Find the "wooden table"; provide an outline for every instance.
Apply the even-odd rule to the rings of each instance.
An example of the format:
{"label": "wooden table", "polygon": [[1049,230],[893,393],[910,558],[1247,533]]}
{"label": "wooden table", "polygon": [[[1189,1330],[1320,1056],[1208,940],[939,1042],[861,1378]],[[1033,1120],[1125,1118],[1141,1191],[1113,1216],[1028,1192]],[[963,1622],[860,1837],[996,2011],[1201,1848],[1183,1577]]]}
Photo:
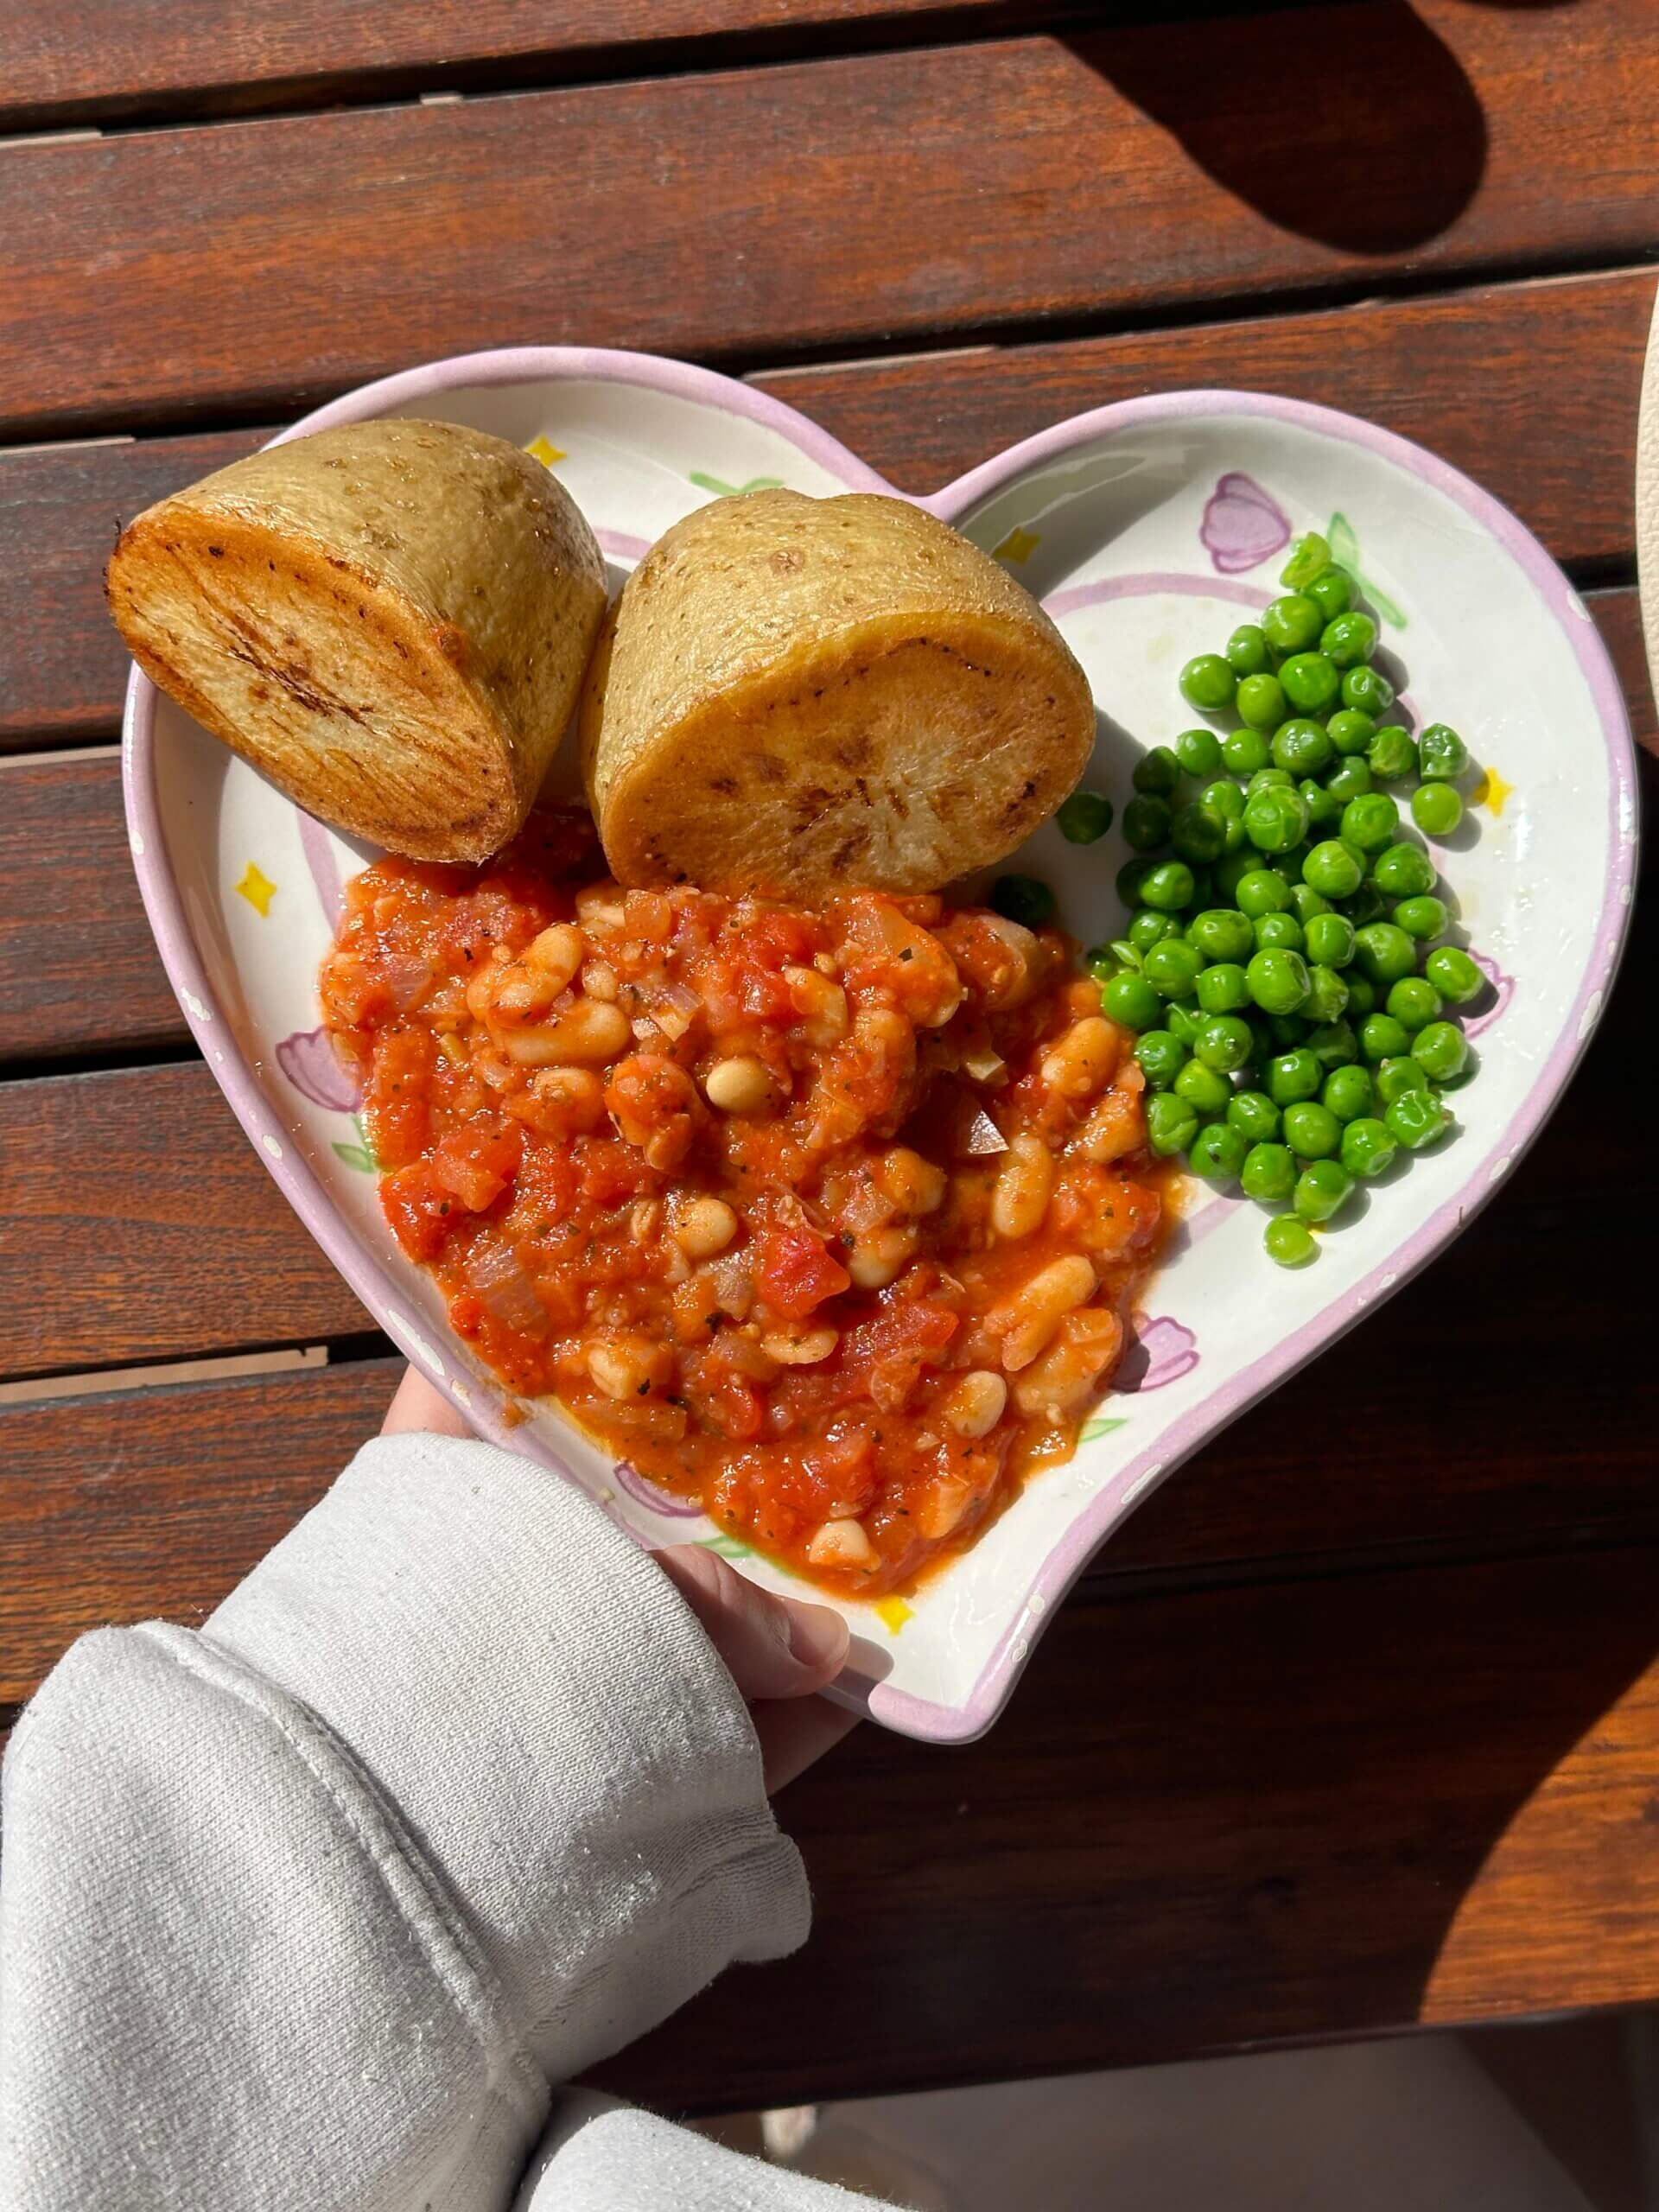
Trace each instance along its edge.
{"label": "wooden table", "polygon": [[[1659,10],[1648,0],[1539,7],[1363,0],[1174,21],[1160,0],[1098,10],[911,0],[264,0],[0,1],[0,1723],[79,1630],[159,1612],[197,1620],[319,1493],[385,1406],[398,1363],[267,1181],[191,1045],[153,952],[128,865],[114,750],[124,663],[101,607],[99,569],[118,521],[346,385],[436,354],[519,341],[597,341],[685,354],[753,377],[918,490],[1078,408],[1171,385],[1230,384],[1330,401],[1427,442],[1509,500],[1568,568],[1619,662],[1644,746],[1659,745],[1637,636],[1630,499],[1637,391],[1659,245]],[[1658,923],[1651,898],[1588,1065],[1509,1192],[1431,1272],[1187,1468],[1112,1543],[1055,1624],[995,1733],[969,1751],[928,1751],[867,1728],[789,1796],[819,1900],[813,1944],[787,1965],[734,1974],[606,2075],[669,2107],[801,2099],[1641,2000],[1659,1997],[1659,1525],[1649,1279],[1656,1153],[1629,1079],[1646,1046]]]}

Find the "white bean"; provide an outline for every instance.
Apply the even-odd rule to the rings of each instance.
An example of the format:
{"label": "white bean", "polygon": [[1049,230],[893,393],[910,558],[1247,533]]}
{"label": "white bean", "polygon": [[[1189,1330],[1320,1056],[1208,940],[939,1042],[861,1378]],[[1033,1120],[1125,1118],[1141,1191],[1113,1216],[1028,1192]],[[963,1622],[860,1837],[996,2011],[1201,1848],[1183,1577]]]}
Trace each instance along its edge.
{"label": "white bean", "polygon": [[1103,1015],[1087,1015],[1075,1023],[1042,1059],[1040,1073],[1046,1084],[1065,1096],[1077,1100],[1091,1096],[1105,1084],[1116,1067],[1120,1048],[1120,1033]]}
{"label": "white bean", "polygon": [[737,1232],[738,1217],[727,1203],[709,1196],[699,1196],[684,1204],[677,1213],[671,1231],[674,1241],[688,1258],[699,1261],[711,1257],[731,1243]]}
{"label": "white bean", "polygon": [[908,1147],[894,1147],[881,1155],[875,1164],[875,1179],[891,1202],[902,1212],[915,1216],[925,1215],[938,1210],[946,1194],[945,1172]]}
{"label": "white bean", "polygon": [[992,1197],[990,1219],[995,1234],[1011,1242],[1033,1233],[1041,1224],[1050,1200],[1053,1179],[1053,1159],[1046,1145],[1036,1135],[1027,1132],[1014,1135],[998,1174]]}
{"label": "white bean", "polygon": [[991,1370],[975,1370],[963,1376],[945,1396],[942,1408],[944,1420],[957,1434],[973,1440],[985,1436],[997,1423],[1005,1410],[1008,1389],[1003,1377]]}
{"label": "white bean", "polygon": [[741,1055],[721,1059],[711,1067],[703,1079],[704,1093],[710,1105],[721,1111],[748,1116],[759,1115],[776,1108],[779,1092],[770,1071],[763,1063],[752,1056]]}
{"label": "white bean", "polygon": [[843,1569],[867,1567],[874,1564],[876,1556],[865,1529],[857,1519],[843,1518],[823,1522],[815,1533],[807,1547],[807,1559],[817,1567]]}
{"label": "white bean", "polygon": [[781,1365],[812,1365],[828,1358],[839,1343],[839,1332],[830,1325],[821,1325],[796,1335],[785,1331],[769,1332],[760,1338],[761,1350]]}
{"label": "white bean", "polygon": [[554,924],[543,930],[525,950],[522,957],[524,963],[552,981],[554,996],[568,988],[580,968],[586,950],[581,931],[570,924]]}
{"label": "white bean", "polygon": [[918,1232],[912,1227],[888,1226],[865,1230],[857,1236],[845,1262],[854,1284],[861,1290],[882,1289],[891,1283],[913,1256],[918,1246]]}
{"label": "white bean", "polygon": [[1046,1347],[1065,1315],[1093,1297],[1097,1284],[1091,1262],[1078,1254],[1054,1261],[1027,1280],[1007,1303],[997,1316],[1003,1338],[1001,1364],[1011,1375],[1030,1364]]}
{"label": "white bean", "polygon": [[629,1020],[618,1007],[584,997],[553,1021],[503,1033],[499,1041],[513,1061],[522,1065],[596,1065],[610,1059],[632,1042]]}

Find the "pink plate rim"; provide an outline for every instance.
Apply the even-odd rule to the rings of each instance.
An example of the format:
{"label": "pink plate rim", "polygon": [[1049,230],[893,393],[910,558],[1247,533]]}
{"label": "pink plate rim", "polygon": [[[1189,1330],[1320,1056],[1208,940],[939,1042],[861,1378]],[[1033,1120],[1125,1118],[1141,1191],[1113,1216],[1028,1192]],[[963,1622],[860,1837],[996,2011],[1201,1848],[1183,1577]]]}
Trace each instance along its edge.
{"label": "pink plate rim", "polygon": [[[1497,500],[1435,454],[1362,419],[1306,402],[1220,389],[1195,389],[1118,402],[1078,414],[1015,445],[916,503],[954,522],[1025,471],[1113,431],[1197,417],[1264,416],[1374,453],[1421,480],[1460,508],[1510,551],[1566,636],[1594,702],[1611,766],[1607,855],[1592,953],[1567,1016],[1520,1108],[1457,1192],[1341,1301],[1218,1388],[1134,1461],[1071,1522],[1046,1557],[964,1701],[941,1705],[867,1676],[839,1685],[840,1700],[896,1731],[931,1742],[968,1742],[988,1730],[1007,1701],[1048,1618],[1112,1527],[1198,1447],[1411,1279],[1488,1201],[1541,1128],[1587,1046],[1616,974],[1629,926],[1637,842],[1636,759],[1629,718],[1611,661],[1578,594],[1535,537]],[[155,687],[134,667],[127,688],[123,733],[123,784],[129,833],[140,891],[165,969],[197,1043],[255,1150],[327,1258],[406,1354],[490,1442],[531,1457],[585,1489],[575,1471],[539,1439],[458,1396],[449,1375],[404,1313],[395,1281],[348,1230],[305,1162],[288,1146],[234,1038],[213,1016],[214,1001],[166,859],[155,785]],[[291,424],[273,442],[409,406],[458,386],[594,379],[634,385],[721,409],[778,432],[850,488],[906,497],[819,426],[783,403],[718,372],[665,358],[611,349],[553,346],[512,348],[454,357],[367,384]]]}

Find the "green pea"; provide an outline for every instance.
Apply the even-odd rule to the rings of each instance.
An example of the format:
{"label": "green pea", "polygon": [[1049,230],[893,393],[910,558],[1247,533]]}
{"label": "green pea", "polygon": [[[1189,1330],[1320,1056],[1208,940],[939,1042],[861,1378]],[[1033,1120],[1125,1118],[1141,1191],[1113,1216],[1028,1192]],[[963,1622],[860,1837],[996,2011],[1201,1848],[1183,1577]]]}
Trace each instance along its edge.
{"label": "green pea", "polygon": [[1192,869],[1182,861],[1166,861],[1155,865],[1143,879],[1139,888],[1141,903],[1166,912],[1185,911],[1192,902],[1196,887]]}
{"label": "green pea", "polygon": [[1270,745],[1274,764],[1297,779],[1313,777],[1327,766],[1333,758],[1333,749],[1327,731],[1322,724],[1305,714],[1278,723]]}
{"label": "green pea", "polygon": [[1167,1090],[1189,1057],[1188,1049],[1167,1029],[1149,1029],[1140,1034],[1134,1049],[1135,1057],[1144,1072],[1148,1084],[1154,1091]]}
{"label": "green pea", "polygon": [[1345,1201],[1352,1187],[1352,1179],[1334,1158],[1322,1158],[1312,1161],[1299,1176],[1292,1198],[1295,1212],[1304,1222],[1320,1223],[1331,1218]]}
{"label": "green pea", "polygon": [[1311,1052],[1323,1071],[1327,1073],[1335,1067],[1353,1063],[1358,1058],[1358,1042],[1351,1024],[1344,1018],[1310,1028],[1305,1040],[1305,1049]]}
{"label": "green pea", "polygon": [[1468,1060],[1469,1050],[1464,1033],[1450,1021],[1436,1019],[1419,1030],[1412,1045],[1412,1056],[1427,1076],[1437,1083],[1449,1083],[1463,1073]]}
{"label": "green pea", "polygon": [[[1248,874],[1257,871],[1261,867],[1260,857],[1252,848],[1246,845],[1238,850],[1230,849],[1216,865],[1214,871],[1217,896],[1223,899],[1236,900],[1237,884]],[[1242,812],[1236,826],[1243,837]]]}
{"label": "green pea", "polygon": [[1308,994],[1302,1010],[1306,1017],[1321,1026],[1335,1022],[1343,1015],[1348,1003],[1349,991],[1344,978],[1333,969],[1310,962]]}
{"label": "green pea", "polygon": [[1375,778],[1382,782],[1399,780],[1417,772],[1417,750],[1408,731],[1402,725],[1391,724],[1378,728],[1367,751],[1367,757]]}
{"label": "green pea", "polygon": [[1021,874],[1006,874],[995,880],[988,902],[995,912],[1028,928],[1038,929],[1052,920],[1056,911],[1055,895],[1048,885],[1033,877]]}
{"label": "green pea", "polygon": [[1270,1100],[1282,1109],[1316,1098],[1322,1087],[1324,1072],[1317,1058],[1303,1046],[1281,1054],[1268,1063],[1264,1078]]}
{"label": "green pea", "polygon": [[1255,730],[1268,731],[1275,728],[1287,713],[1286,696],[1280,677],[1266,672],[1243,678],[1238,686],[1235,708],[1243,721]]}
{"label": "green pea", "polygon": [[1311,920],[1332,912],[1332,904],[1311,886],[1302,880],[1290,885],[1291,910],[1303,925],[1305,930]]}
{"label": "green pea", "polygon": [[1223,1014],[1208,1021],[1199,1032],[1193,1048],[1195,1056],[1205,1065],[1220,1073],[1230,1073],[1247,1065],[1252,1055],[1253,1039],[1248,1024],[1236,1014]]}
{"label": "green pea", "polygon": [[1340,1126],[1333,1114],[1317,1100],[1295,1103],[1286,1109],[1282,1121],[1285,1141],[1300,1159],[1308,1160],[1334,1156],[1340,1142]]}
{"label": "green pea", "polygon": [[1432,892],[1439,875],[1433,861],[1421,847],[1403,842],[1392,844],[1373,860],[1370,877],[1384,896],[1396,900],[1411,898]]}
{"label": "green pea", "polygon": [[1365,753],[1375,734],[1376,725],[1370,714],[1351,708],[1342,708],[1329,716],[1326,726],[1334,750],[1339,756],[1358,758]]}
{"label": "green pea", "polygon": [[1215,733],[1205,727],[1186,729],[1176,737],[1173,748],[1182,771],[1196,777],[1214,777],[1223,764],[1220,742]]}
{"label": "green pea", "polygon": [[1110,828],[1115,814],[1111,800],[1093,791],[1077,791],[1070,795],[1057,810],[1056,820],[1063,836],[1072,844],[1088,845],[1098,841]]}
{"label": "green pea", "polygon": [[1228,824],[1224,817],[1195,803],[1182,806],[1175,814],[1170,837],[1176,854],[1190,862],[1201,865],[1220,857],[1224,849]]}
{"label": "green pea", "polygon": [[1170,937],[1180,934],[1179,917],[1148,908],[1139,908],[1133,915],[1128,927],[1128,940],[1142,955],[1154,945]]}
{"label": "green pea", "polygon": [[1310,978],[1306,963],[1297,951],[1277,948],[1258,950],[1248,963],[1246,970],[1253,999],[1269,1014],[1296,1013],[1307,997]]}
{"label": "green pea", "polygon": [[1181,1001],[1171,1001],[1163,1007],[1163,1019],[1171,1033],[1191,1050],[1204,1020],[1192,1006]]}
{"label": "green pea", "polygon": [[1287,656],[1302,652],[1315,643],[1324,625],[1320,612],[1314,601],[1294,593],[1274,600],[1262,614],[1260,626],[1269,647],[1274,652]]}
{"label": "green pea", "polygon": [[1305,595],[1313,601],[1327,621],[1347,610],[1351,603],[1352,593],[1351,583],[1345,573],[1335,566],[1328,569],[1305,588]]}
{"label": "green pea", "polygon": [[1222,740],[1222,751],[1224,766],[1235,776],[1248,776],[1267,764],[1269,757],[1268,740],[1262,732],[1246,726],[1234,730]]}
{"label": "green pea", "polygon": [[1415,944],[1406,933],[1389,923],[1369,924],[1357,931],[1356,958],[1363,972],[1378,985],[1388,985],[1415,971],[1417,956]]}
{"label": "green pea", "polygon": [[1263,1239],[1266,1253],[1276,1264],[1287,1268],[1300,1268],[1316,1259],[1319,1254],[1318,1243],[1304,1220],[1293,1214],[1270,1219],[1265,1227]]}
{"label": "green pea", "polygon": [[1352,924],[1344,917],[1331,912],[1317,914],[1305,923],[1306,949],[1309,960],[1334,969],[1344,969],[1353,961],[1356,934]]}
{"label": "green pea", "polygon": [[1385,1058],[1376,1071],[1376,1084],[1380,1101],[1385,1108],[1409,1091],[1427,1091],[1430,1087],[1425,1072],[1414,1058],[1405,1056]]}
{"label": "green pea", "polygon": [[1449,726],[1437,721],[1425,727],[1419,740],[1420,772],[1425,779],[1452,780],[1464,775],[1471,764],[1467,747],[1459,734]]}
{"label": "green pea", "polygon": [[1320,829],[1337,823],[1342,810],[1342,802],[1332,794],[1325,785],[1310,777],[1301,781],[1298,787],[1306,806],[1310,830]]}
{"label": "green pea", "polygon": [[1411,1035],[1395,1016],[1377,1011],[1362,1020],[1358,1033],[1360,1049],[1364,1059],[1375,1065],[1391,1058],[1409,1054]]}
{"label": "green pea", "polygon": [[1288,771],[1276,765],[1268,765],[1254,772],[1248,780],[1245,788],[1245,802],[1258,791],[1264,789],[1293,789],[1296,787],[1296,778]]}
{"label": "green pea", "polygon": [[1269,650],[1264,633],[1257,625],[1245,624],[1235,630],[1226,645],[1225,656],[1235,674],[1242,677],[1264,671],[1269,665]]}
{"label": "green pea", "polygon": [[1270,1014],[1258,1015],[1258,1019],[1265,1020],[1274,1052],[1281,1052],[1300,1048],[1308,1039],[1311,1027],[1299,1013],[1287,1014]]}
{"label": "green pea", "polygon": [[1284,1144],[1260,1141],[1249,1148],[1241,1169],[1240,1180],[1245,1195],[1261,1203],[1272,1204],[1288,1198],[1294,1188],[1298,1169],[1293,1154]]}
{"label": "green pea", "polygon": [[1195,1058],[1189,1060],[1177,1074],[1172,1089],[1201,1113],[1207,1116],[1221,1114],[1231,1095],[1231,1087],[1224,1077]]}
{"label": "green pea", "polygon": [[1230,1014],[1252,1005],[1244,967],[1236,962],[1216,963],[1204,969],[1197,979],[1196,994],[1200,1008],[1208,1014]]}
{"label": "green pea", "polygon": [[1254,942],[1255,950],[1283,949],[1300,953],[1305,949],[1305,934],[1302,926],[1293,912],[1286,912],[1261,916],[1254,924]]}
{"label": "green pea", "polygon": [[1199,1123],[1198,1111],[1188,1102],[1170,1091],[1159,1091],[1146,1102],[1145,1118],[1148,1146],[1154,1154],[1165,1158],[1185,1151],[1198,1134]]}
{"label": "green pea", "polygon": [[1181,693],[1190,704],[1204,712],[1219,711],[1232,702],[1238,679],[1229,662],[1217,654],[1204,654],[1189,660],[1182,668],[1179,681]]}
{"label": "green pea", "polygon": [[1103,984],[1118,973],[1122,964],[1111,946],[1103,944],[1090,948],[1083,957],[1086,971],[1097,982]]}
{"label": "green pea", "polygon": [[1216,1122],[1201,1128],[1188,1149],[1188,1166],[1193,1173],[1212,1182],[1225,1183],[1237,1179],[1249,1151],[1243,1136],[1224,1122]]}
{"label": "green pea", "polygon": [[1154,864],[1151,860],[1143,856],[1135,856],[1126,861],[1117,871],[1115,879],[1115,886],[1119,899],[1128,908],[1133,910],[1141,905],[1141,886]]}
{"label": "green pea", "polygon": [[1281,1110],[1263,1091],[1246,1090],[1235,1092],[1225,1110],[1227,1120],[1253,1144],[1272,1141],[1279,1136],[1281,1122]]}
{"label": "green pea", "polygon": [[1405,899],[1394,907],[1391,918],[1395,925],[1420,942],[1430,942],[1444,934],[1449,921],[1448,911],[1443,900],[1431,894],[1417,894]]}
{"label": "green pea", "polygon": [[1450,1117],[1439,1098],[1432,1091],[1405,1091],[1387,1107],[1383,1118],[1388,1129],[1400,1143],[1414,1153],[1433,1143],[1443,1134]]}
{"label": "green pea", "polygon": [[1348,845],[1338,839],[1328,839],[1313,847],[1303,865],[1304,880],[1322,895],[1337,899],[1350,897],[1359,887],[1365,874],[1362,862],[1357,859]]}
{"label": "green pea", "polygon": [[1457,791],[1449,782],[1428,781],[1421,783],[1412,795],[1410,804],[1414,822],[1426,835],[1442,840],[1451,836],[1464,817],[1464,802]]}
{"label": "green pea", "polygon": [[1367,855],[1385,849],[1395,838],[1400,817],[1395,802],[1387,794],[1373,792],[1351,798],[1344,808],[1341,821],[1341,833],[1346,840]]}
{"label": "green pea", "polygon": [[1369,1115],[1350,1121],[1344,1129],[1338,1156],[1341,1166],[1351,1175],[1361,1180],[1373,1180],[1386,1172],[1397,1155],[1397,1141],[1382,1120]]}
{"label": "green pea", "polygon": [[1343,807],[1356,798],[1371,794],[1375,783],[1368,761],[1360,755],[1340,760],[1325,779],[1325,789],[1331,798]]}
{"label": "green pea", "polygon": [[1141,976],[1164,999],[1179,999],[1189,995],[1205,966],[1203,953],[1182,937],[1166,939],[1146,952],[1141,960]]}
{"label": "green pea", "polygon": [[1377,643],[1377,629],[1375,621],[1363,612],[1349,611],[1338,614],[1326,624],[1320,639],[1320,652],[1339,669],[1347,671],[1370,660]]}
{"label": "green pea", "polygon": [[1286,699],[1303,715],[1316,715],[1328,710],[1338,698],[1341,678],[1337,666],[1324,652],[1308,652],[1294,654],[1282,662],[1277,675]]}
{"label": "green pea", "polygon": [[1356,969],[1351,967],[1345,971],[1350,990],[1349,1014],[1355,1018],[1361,1018],[1376,1009],[1377,993],[1376,985]]}
{"label": "green pea", "polygon": [[1245,797],[1237,784],[1228,778],[1219,776],[1205,785],[1198,793],[1197,803],[1230,820],[1242,820]]}
{"label": "green pea", "polygon": [[1285,912],[1290,906],[1289,886],[1271,871],[1258,866],[1242,876],[1235,887],[1233,894],[1238,908],[1252,922],[1268,913]]}
{"label": "green pea", "polygon": [[1187,925],[1188,940],[1211,962],[1234,962],[1246,959],[1254,944],[1249,917],[1237,908],[1209,908],[1194,914]]}
{"label": "green pea", "polygon": [[1456,1004],[1466,1003],[1479,995],[1486,980],[1472,957],[1460,949],[1447,946],[1430,953],[1424,966],[1428,979],[1441,994],[1444,998]]}
{"label": "green pea", "polygon": [[1347,1124],[1371,1114],[1375,1105],[1375,1087],[1370,1072],[1358,1065],[1345,1065],[1332,1070],[1326,1078],[1321,1094],[1322,1103],[1339,1123]]}
{"label": "green pea", "polygon": [[1387,912],[1387,903],[1373,884],[1367,881],[1349,899],[1340,902],[1340,909],[1345,917],[1351,921],[1357,931],[1381,918]]}
{"label": "green pea", "polygon": [[1395,696],[1393,685],[1375,666],[1362,664],[1345,671],[1342,677],[1341,694],[1344,706],[1370,715],[1374,719],[1393,705]]}
{"label": "green pea", "polygon": [[1142,965],[1142,949],[1127,938],[1113,941],[1105,949],[1112,963],[1103,969],[1099,981],[1109,980],[1110,976],[1126,968],[1139,971]]}
{"label": "green pea", "polygon": [[1151,853],[1162,847],[1168,840],[1173,823],[1172,810],[1164,799],[1151,794],[1138,794],[1130,799],[1123,810],[1122,826],[1125,840],[1136,852]]}
{"label": "green pea", "polygon": [[1132,772],[1132,784],[1137,792],[1167,799],[1178,789],[1181,776],[1180,764],[1174,752],[1169,747],[1159,746],[1150,749],[1139,759]]}
{"label": "green pea", "polygon": [[1122,1027],[1142,1032],[1158,1026],[1163,1013],[1163,1002],[1150,983],[1139,975],[1129,971],[1114,977],[1103,987],[1102,1001],[1104,1012]]}
{"label": "green pea", "polygon": [[1332,550],[1326,539],[1319,531],[1308,531],[1297,540],[1289,558],[1281,574],[1280,581],[1288,593],[1301,593],[1317,577],[1329,569],[1332,563]]}
{"label": "green pea", "polygon": [[1247,798],[1243,818],[1246,837],[1261,851],[1270,854],[1287,852],[1302,841],[1307,830],[1306,805],[1294,788],[1270,787],[1259,790]]}

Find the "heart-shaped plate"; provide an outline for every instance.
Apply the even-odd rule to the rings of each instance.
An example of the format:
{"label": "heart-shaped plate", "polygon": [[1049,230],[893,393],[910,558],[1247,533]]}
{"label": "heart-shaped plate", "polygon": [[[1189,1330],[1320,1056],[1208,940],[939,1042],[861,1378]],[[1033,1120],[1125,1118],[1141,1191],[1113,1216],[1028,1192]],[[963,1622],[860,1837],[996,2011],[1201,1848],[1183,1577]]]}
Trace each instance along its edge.
{"label": "heart-shaped plate", "polygon": [[[1499,1188],[1569,1080],[1612,981],[1632,898],[1637,810],[1630,732],[1613,670],[1580,600],[1531,535],[1472,482],[1412,444],[1340,413],[1261,396],[1200,390],[1104,406],[1027,441],[922,503],[1000,556],[1045,603],[1089,672],[1100,718],[1090,784],[1122,801],[1135,758],[1193,721],[1174,681],[1180,664],[1268,601],[1292,534],[1317,526],[1362,579],[1408,703],[1463,730],[1487,777],[1446,859],[1460,926],[1492,981],[1468,1024],[1483,1065],[1458,1096],[1456,1135],[1356,1196],[1310,1269],[1286,1274],[1265,1258],[1255,1208],[1197,1196],[1150,1290],[1118,1383],[1069,1465],[1039,1475],[972,1548],[906,1600],[845,1606],[855,1636],[844,1697],[889,1727],[936,1741],[971,1738],[996,1718],[1048,1614],[1102,1541],[1181,1461],[1420,1269]],[[378,1208],[373,1160],[318,1022],[315,983],[345,876],[371,856],[312,821],[134,672],[127,696],[123,766],[131,849],[156,942],[194,1033],[245,1131],[308,1229],[393,1340],[456,1402],[475,1430],[574,1480],[643,1542],[709,1541],[769,1587],[801,1586],[604,1454],[549,1402],[512,1426],[500,1389],[448,1332],[440,1297],[394,1246]],[[619,353],[553,347],[457,358],[382,381],[322,408],[286,435],[379,415],[438,416],[507,436],[553,467],[594,524],[617,582],[668,524],[710,498],[776,482],[814,494],[893,487],[809,420],[741,384],[677,362]],[[1047,824],[1014,862],[1054,885],[1065,923],[1086,943],[1118,933],[1119,836],[1078,849]]]}

